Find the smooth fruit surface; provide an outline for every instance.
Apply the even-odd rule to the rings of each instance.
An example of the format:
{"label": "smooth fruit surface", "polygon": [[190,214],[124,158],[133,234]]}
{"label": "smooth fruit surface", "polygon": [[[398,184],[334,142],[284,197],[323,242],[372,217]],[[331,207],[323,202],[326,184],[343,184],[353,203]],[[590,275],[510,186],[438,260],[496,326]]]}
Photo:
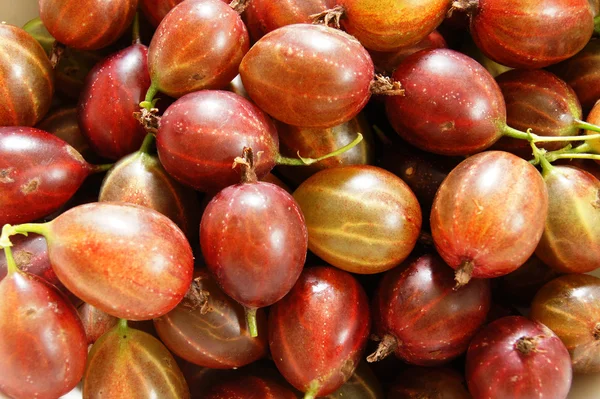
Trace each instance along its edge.
{"label": "smooth fruit surface", "polygon": [[87,353],[87,346],[85,332],[74,308],[55,288],[37,276],[17,271],[10,274],[0,282],[0,333],[2,337],[0,341],[0,391],[17,398],[28,398],[53,399],[67,393],[75,387],[83,375]]}
{"label": "smooth fruit surface", "polygon": [[531,306],[531,318],[549,327],[562,341],[570,352],[574,373],[595,373],[600,371],[600,279],[594,276],[579,274],[573,274],[556,278],[542,287],[536,295]]}
{"label": "smooth fruit surface", "polygon": [[75,149],[59,138],[46,132],[34,128],[24,127],[0,127],[0,224],[14,224],[34,221],[57,210],[73,196],[88,175],[92,172],[92,168]]}
{"label": "smooth fruit surface", "polygon": [[330,267],[307,268],[302,274],[294,287],[286,297],[271,307],[269,318],[269,340],[271,353],[277,367],[288,382],[301,391],[313,393],[314,397],[326,395],[334,391],[350,378],[358,364],[370,330],[370,321],[367,297],[359,283],[349,273]]}
{"label": "smooth fruit surface", "polygon": [[77,107],[64,107],[50,112],[42,121],[36,125],[36,128],[52,134],[63,140],[69,144],[87,160],[94,158],[94,154],[85,138],[81,132],[78,122],[77,111]]}
{"label": "smooth fruit surface", "polygon": [[173,353],[186,360],[200,366],[216,369],[234,369],[249,364],[265,356],[267,351],[267,341],[266,318],[262,310],[257,310],[258,328],[259,336],[254,338],[250,336],[243,307],[223,293],[214,280],[206,270],[201,270],[192,283],[192,290],[174,310],[154,320],[154,325],[161,340]]}
{"label": "smooth fruit surface", "polygon": [[410,0],[406,1],[386,0],[340,0],[336,1],[344,8],[344,19],[342,19],[342,25],[347,32],[358,39],[365,47],[371,50],[391,52],[417,43],[423,39],[443,21],[450,6],[451,0]]}
{"label": "smooth fruit surface", "polygon": [[181,300],[191,284],[193,268],[193,257],[191,249],[183,233],[172,221],[165,216],[149,208],[123,203],[92,203],[73,208],[60,215],[46,226],[50,260],[58,277],[69,290],[86,302],[113,316],[135,320],[151,319],[166,313],[175,307]]}
{"label": "smooth fruit surface", "polygon": [[556,166],[544,175],[544,180],[547,188],[549,201],[548,215],[542,237],[536,250],[536,255],[550,267],[560,272],[569,273],[587,273],[600,267],[600,181],[591,174],[580,169],[567,166]]}
{"label": "smooth fruit surface", "polygon": [[491,59],[503,65],[515,68],[542,68],[569,58],[581,50],[590,40],[594,27],[592,11],[588,0],[523,0],[516,4],[510,0],[480,0],[471,18],[471,34],[478,47]]}
{"label": "smooth fruit surface", "polygon": [[469,155],[486,149],[500,138],[502,129],[506,122],[506,110],[502,94],[496,82],[485,68],[469,57],[456,51],[445,49],[433,49],[413,54],[401,63],[392,76],[393,80],[400,82],[405,90],[405,96],[391,96],[386,98],[386,112],[390,122],[396,132],[409,143],[426,151],[444,155]]}
{"label": "smooth fruit surface", "polygon": [[45,26],[53,37],[59,42],[76,49],[91,50],[103,48],[116,41],[132,23],[139,0],[106,0],[102,1],[88,0],[39,0],[39,6],[40,16]]}
{"label": "smooth fruit surface", "polygon": [[2,23],[0,29],[0,89],[4,93],[0,97],[0,126],[32,126],[39,122],[48,111],[50,107],[54,90],[54,72],[51,64],[43,48],[34,38],[21,28]]}
{"label": "smooth fruit surface", "polygon": [[294,193],[294,197],[300,206],[305,217],[309,236],[309,249],[326,262],[347,271],[363,274],[373,274],[388,270],[396,266],[406,258],[414,247],[420,231],[422,219],[421,211],[418,201],[408,186],[396,176],[380,168],[364,165],[355,165],[322,170],[305,181]]}
{"label": "smooth fruit surface", "polygon": [[178,98],[186,94],[203,89],[217,89],[225,87],[238,73],[239,64],[249,48],[249,37],[245,26],[239,15],[227,4],[219,0],[190,0],[179,4],[162,20],[155,33],[149,48],[148,58],[150,77],[158,90],[172,97]]}
{"label": "smooth fruit surface", "polygon": [[370,97],[370,83],[373,78],[374,66],[368,53],[357,40],[342,31],[320,25],[296,24],[282,27],[266,35],[253,46],[243,59],[239,71],[245,88],[252,99],[258,106],[276,119],[291,125],[310,127],[330,127],[338,125],[355,117],[366,104]]}
{"label": "smooth fruit surface", "polygon": [[533,253],[544,230],[544,225],[548,211],[548,194],[540,173],[528,162],[512,154],[498,151],[488,151],[468,158],[451,171],[440,187],[435,198],[430,219],[433,238],[439,254],[452,267],[459,270],[469,266],[472,277],[483,278],[495,277],[509,273],[523,264]]}
{"label": "smooth fruit surface", "polygon": [[256,182],[238,184],[224,189],[213,198],[204,212],[200,226],[200,242],[203,256],[209,269],[219,284],[230,297],[247,307],[257,308],[271,305],[281,299],[293,287],[301,272],[306,258],[307,244],[307,230],[303,214],[293,197],[283,189],[271,183]]}
{"label": "smooth fruit surface", "polygon": [[467,355],[466,376],[469,389],[474,399],[488,399],[503,398],[520,399],[542,397],[565,399],[570,389],[572,378],[572,371],[569,353],[558,337],[547,327],[540,323],[518,316],[500,318],[482,329],[471,342]]}

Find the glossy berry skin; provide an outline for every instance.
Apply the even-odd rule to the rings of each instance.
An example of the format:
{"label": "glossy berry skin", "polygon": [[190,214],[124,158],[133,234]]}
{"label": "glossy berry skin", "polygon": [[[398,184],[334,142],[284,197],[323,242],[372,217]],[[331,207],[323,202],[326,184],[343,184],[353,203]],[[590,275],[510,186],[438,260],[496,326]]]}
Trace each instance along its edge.
{"label": "glossy berry skin", "polygon": [[[138,0],[140,1],[139,5],[147,20],[155,27],[157,27],[165,16],[176,6],[184,0]],[[229,4],[230,2],[226,0],[220,0],[225,3]]]}
{"label": "glossy berry skin", "polygon": [[160,341],[149,334],[136,329],[117,325],[101,337],[93,346],[89,353],[85,374],[83,380],[83,398],[144,398],[155,397],[167,399],[190,399],[189,389],[182,373],[173,357],[167,349]]}
{"label": "glossy berry skin", "polygon": [[319,25],[296,24],[282,27],[266,35],[255,44],[245,56],[240,66],[240,74],[245,88],[252,99],[258,106],[276,119],[290,125],[327,128],[346,122],[356,116],[366,104],[370,97],[370,85],[374,72],[374,66],[368,53],[356,39],[339,30]]}
{"label": "glossy berry skin", "polygon": [[472,276],[478,278],[489,278],[504,275],[518,268],[532,255],[543,232],[548,208],[548,194],[542,178],[537,169],[523,159],[509,153],[498,151],[488,151],[468,158],[451,171],[440,187],[435,198],[430,219],[433,239],[439,254],[452,268],[459,269],[469,263],[473,267]]}
{"label": "glossy berry skin", "polygon": [[116,41],[132,23],[139,0],[107,0],[99,2],[94,0],[39,0],[40,17],[50,34],[59,42],[72,48],[84,50],[95,50],[108,46]]}
{"label": "glossy berry skin", "polygon": [[[482,329],[475,337],[471,343],[467,354],[466,375],[469,390],[474,399],[523,399],[543,397],[565,399],[570,389],[572,378],[572,371],[569,353],[558,337],[547,327],[540,323],[518,316],[508,316],[495,321]],[[535,348],[529,352],[519,350],[521,338],[530,338]]]}
{"label": "glossy berry skin", "polygon": [[236,378],[232,378],[226,381],[217,384],[210,388],[203,397],[203,399],[298,399],[297,393],[289,387],[271,378],[264,376],[247,375]]}
{"label": "glossy berry skin", "polygon": [[463,376],[452,369],[440,368],[411,367],[411,368],[401,371],[391,388],[388,395],[388,399],[411,399],[420,398],[431,399],[435,398],[446,399],[473,399],[466,388]]}
{"label": "glossy berry skin", "polygon": [[3,23],[0,27],[0,74],[2,78],[0,82],[0,89],[3,93],[0,99],[0,126],[32,126],[39,122],[48,111],[50,107],[54,90],[54,73],[52,66],[41,45],[23,29]]}
{"label": "glossy berry skin", "polygon": [[148,58],[150,75],[153,83],[158,90],[172,97],[178,98],[186,94],[203,89],[217,89],[225,87],[238,73],[238,68],[249,47],[249,37],[244,24],[237,12],[221,0],[191,0],[179,4],[162,20],[154,35],[149,48]]}
{"label": "glossy berry skin", "polygon": [[593,276],[581,274],[572,274],[559,277],[544,285],[537,293],[531,305],[531,318],[549,327],[562,341],[570,352],[574,373],[596,373],[600,371],[600,279]]}
{"label": "glossy berry skin", "polygon": [[[582,118],[581,106],[574,91],[563,81],[552,73],[541,70],[511,70],[502,74],[496,78],[504,97],[507,111],[507,126],[526,132],[530,127],[535,134],[542,136],[574,136],[579,135],[579,129],[576,125],[576,121]],[[532,150],[530,144],[525,140],[503,137],[496,144],[493,148],[514,153],[527,159],[532,159]],[[538,148],[543,148],[549,151],[557,150],[566,146],[566,142],[537,143]]]}
{"label": "glossy berry skin", "polygon": [[200,366],[215,369],[232,369],[244,366],[266,356],[268,346],[267,341],[266,317],[262,309],[257,312],[259,337],[250,337],[247,325],[244,308],[225,294],[206,270],[201,270],[193,283],[193,289],[203,297],[206,302],[202,303],[198,299],[185,297],[176,308],[159,318],[154,319],[154,325],[161,340],[174,354],[190,362]]}
{"label": "glossy berry skin", "polygon": [[475,42],[485,55],[500,64],[514,68],[542,68],[569,58],[581,50],[591,38],[594,27],[592,10],[588,0],[524,0],[516,4],[510,0],[479,0],[477,7],[471,15],[471,34]]}
{"label": "glossy berry skin", "polygon": [[364,165],[355,165],[322,170],[308,179],[294,192],[294,197],[299,204],[306,219],[309,237],[309,249],[322,259],[334,266],[353,273],[366,274],[380,273],[396,266],[406,258],[414,247],[420,231],[422,220],[420,207],[416,198],[408,186],[399,178],[380,168]]}
{"label": "glossy berry skin", "polygon": [[552,66],[551,71],[566,81],[576,92],[585,114],[589,112],[600,97],[600,40],[591,40],[581,51],[572,57],[556,65]]}
{"label": "glossy berry skin", "polygon": [[98,339],[112,328],[118,324],[119,319],[104,312],[95,307],[84,302],[77,309],[78,314],[84,328],[88,345],[94,344]]}
{"label": "glossy berry skin", "polygon": [[149,208],[123,203],[91,203],[72,208],[45,225],[50,259],[57,276],[69,290],[84,301],[113,316],[133,320],[143,320],[161,316],[174,308],[181,300],[191,284],[193,269],[193,255],[185,236],[177,226],[165,216]]}
{"label": "glossy berry skin", "polygon": [[69,107],[67,108],[60,108],[49,113],[41,122],[36,125],[36,128],[52,134],[63,140],[69,144],[87,160],[93,159],[95,155],[91,149],[88,142],[81,132],[78,122],[77,107]]}
{"label": "glossy berry skin", "polygon": [[317,14],[332,8],[336,5],[336,0],[285,0],[281,1],[259,0],[254,0],[250,2],[243,15],[250,34],[254,40],[258,40],[266,34],[278,28],[288,25],[303,23],[312,23],[311,15]]}
{"label": "glossy berry skin", "polygon": [[0,341],[0,391],[15,398],[28,398],[53,399],[67,393],[77,385],[83,374],[87,355],[87,346],[85,332],[74,308],[57,289],[39,277],[23,272],[17,271],[10,274],[0,282],[0,333],[2,337]]}
{"label": "glossy berry skin", "polygon": [[371,50],[386,52],[392,52],[404,47],[414,45],[423,39],[443,21],[452,1],[446,0],[413,0],[407,1],[385,0],[336,0],[344,9],[344,17],[341,24],[347,32],[358,39],[365,47]]}
{"label": "glossy berry skin", "polygon": [[271,183],[257,182],[253,183],[243,183],[228,187],[219,192],[211,201],[204,212],[200,226],[200,243],[203,255],[208,268],[225,293],[238,302],[249,308],[258,308],[268,306],[280,300],[294,285],[303,268],[306,257],[308,236],[303,214],[293,197],[281,188]]}
{"label": "glossy berry skin", "polygon": [[386,112],[393,129],[407,142],[426,151],[444,155],[467,155],[482,151],[490,146],[500,138],[502,130],[506,123],[506,110],[502,94],[497,84],[485,68],[468,56],[449,49],[435,49],[416,53],[404,60],[391,77],[401,83],[405,91],[405,96],[391,96],[386,98]]}
{"label": "glossy berry skin", "polygon": [[[139,111],[139,103],[144,100],[147,91],[150,85],[150,78],[147,67],[147,47],[140,44],[135,44],[112,55],[95,66],[87,76],[78,106],[79,124],[82,132],[95,152],[105,158],[117,160],[136,151],[140,146],[146,134],[144,128],[132,114]],[[106,111],[110,106],[110,112]]]}
{"label": "glossy berry skin", "polygon": [[370,125],[363,115],[359,114],[356,118],[342,124],[329,128],[306,128],[288,125],[275,121],[279,138],[281,155],[285,157],[297,158],[298,152],[302,157],[317,158],[323,155],[328,154],[350,143],[356,138],[358,133],[363,134],[363,140],[353,148],[337,156],[325,159],[314,164],[300,167],[280,165],[277,168],[285,177],[294,182],[300,183],[320,170],[348,165],[372,164],[374,160],[374,143]]}
{"label": "glossy berry skin", "polygon": [[266,114],[248,100],[229,92],[204,90],[184,96],[171,105],[163,115],[157,135],[157,147],[160,161],[169,174],[182,183],[200,191],[214,192],[240,181],[239,169],[233,169],[232,165],[235,158],[241,155],[244,147],[251,147],[255,154],[262,153],[255,161],[256,173],[259,179],[263,177],[274,167],[279,145],[276,128]]}
{"label": "glossy berry skin", "polygon": [[176,223],[187,236],[191,238],[198,238],[195,234],[199,220],[197,196],[195,192],[189,188],[182,185],[169,175],[161,164],[157,156],[141,151],[137,151],[116,163],[106,175],[102,183],[98,197],[98,201],[110,201],[125,202],[143,206],[153,209],[163,214]]}
{"label": "glossy berry skin", "polygon": [[467,285],[456,290],[453,271],[436,255],[427,254],[393,269],[386,273],[373,300],[372,307],[375,334],[382,340],[386,335],[393,337],[396,346],[395,355],[407,363],[425,366],[431,366],[443,364],[465,352],[472,338],[485,321],[490,308],[491,296],[489,281],[480,279],[471,281]]}
{"label": "glossy berry skin", "polygon": [[34,221],[57,210],[72,197],[88,175],[93,171],[93,167],[86,162],[78,152],[61,139],[46,132],[34,128],[24,127],[0,127],[0,224],[15,224]]}
{"label": "glossy berry skin", "polygon": [[567,166],[555,166],[552,170],[545,174],[544,179],[548,192],[549,201],[548,216],[545,222],[545,228],[542,237],[536,250],[536,255],[550,267],[560,272],[569,273],[584,273],[592,271],[600,267],[600,181],[591,174],[580,169]]}
{"label": "glossy berry skin", "polygon": [[269,340],[272,357],[277,367],[288,382],[303,392],[312,391],[315,397],[326,395],[336,390],[350,378],[358,364],[367,341],[370,329],[370,317],[367,297],[359,283],[349,273],[330,267],[306,268],[288,295],[271,307],[269,318]]}
{"label": "glossy berry skin", "polygon": [[393,52],[368,51],[369,52],[377,70],[391,76],[400,63],[409,56],[417,52],[428,49],[443,48],[447,48],[447,44],[443,36],[438,31],[434,31],[417,43],[409,46],[403,47]]}

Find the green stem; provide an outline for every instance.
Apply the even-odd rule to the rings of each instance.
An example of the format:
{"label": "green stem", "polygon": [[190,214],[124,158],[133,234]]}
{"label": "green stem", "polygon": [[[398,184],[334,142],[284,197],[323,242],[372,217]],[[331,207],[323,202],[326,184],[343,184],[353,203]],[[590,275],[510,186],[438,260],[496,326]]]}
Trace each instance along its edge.
{"label": "green stem", "polygon": [[155,141],[155,135],[151,133],[150,133],[145,136],[145,137],[141,146],[138,152],[142,153],[149,154],[152,147]]}
{"label": "green stem", "polygon": [[319,390],[319,386],[317,381],[313,381],[310,385],[308,390],[307,391],[304,396],[304,399],[315,399],[317,394]]}
{"label": "green stem", "polygon": [[100,165],[91,165],[92,173],[100,173],[105,172],[111,169],[114,165],[115,164],[104,164]]}
{"label": "green stem", "polygon": [[543,176],[545,176],[549,174],[552,170],[554,168],[551,164],[546,157],[546,153],[539,149],[535,144],[536,143],[531,142],[531,145],[535,159],[535,160],[540,162],[542,168],[542,172]]}
{"label": "green stem", "polygon": [[12,231],[10,235],[18,234],[22,234],[27,235],[27,233],[34,233],[42,235],[48,238],[49,232],[49,225],[50,221],[46,223],[29,223],[12,226]]}
{"label": "green stem", "polygon": [[119,324],[119,329],[124,330],[128,328],[128,320],[126,319],[119,319],[118,326]]}
{"label": "green stem", "polygon": [[576,147],[569,151],[571,153],[577,154],[584,153],[593,152],[593,150],[589,143],[586,142]]}
{"label": "green stem", "polygon": [[532,134],[524,132],[521,131],[513,128],[505,124],[502,130],[503,135],[514,138],[518,139],[527,140],[531,140]]}
{"label": "green stem", "polygon": [[134,19],[132,25],[132,34],[133,44],[140,44],[141,42],[140,36],[139,21],[139,12],[138,10],[135,14]]}
{"label": "green stem", "polygon": [[[600,139],[600,134],[577,136],[540,136],[529,132],[525,132],[512,128],[507,125],[506,124],[502,130],[503,135],[514,138],[519,139],[527,140],[534,143],[541,142],[552,142],[575,141],[585,141],[589,140]],[[586,122],[580,122],[587,125]],[[588,126],[596,126],[590,124]]]}
{"label": "green stem", "polygon": [[155,96],[158,92],[158,90],[156,84],[152,80],[150,87],[149,87],[145,97],[145,100],[139,104],[140,106],[141,107],[146,109],[149,111],[152,109],[154,105],[153,101]]}
{"label": "green stem", "polygon": [[7,275],[9,275],[13,273],[20,271],[19,270],[12,254],[12,251],[10,246],[5,246],[7,247],[3,247],[4,250],[7,263]]}
{"label": "green stem", "polygon": [[600,126],[583,121],[576,119],[573,121],[575,122],[575,126],[581,129],[597,132],[600,132]]}
{"label": "green stem", "polygon": [[591,154],[585,153],[581,154],[566,152],[568,153],[558,154],[555,155],[551,157],[548,157],[552,160],[550,161],[554,161],[558,159],[583,159],[600,160],[600,155],[596,154]]}
{"label": "green stem", "polygon": [[363,137],[361,133],[357,133],[357,138],[347,145],[338,149],[333,152],[315,159],[311,158],[304,158],[300,156],[298,151],[298,158],[293,158],[283,157],[279,154],[276,161],[277,164],[282,165],[301,166],[310,165],[325,159],[337,156],[342,154],[351,149],[357,145],[362,141]]}
{"label": "green stem", "polygon": [[251,337],[257,337],[258,335],[256,320],[256,313],[257,309],[255,308],[251,308],[245,307],[246,320],[247,320],[248,327],[250,334]]}

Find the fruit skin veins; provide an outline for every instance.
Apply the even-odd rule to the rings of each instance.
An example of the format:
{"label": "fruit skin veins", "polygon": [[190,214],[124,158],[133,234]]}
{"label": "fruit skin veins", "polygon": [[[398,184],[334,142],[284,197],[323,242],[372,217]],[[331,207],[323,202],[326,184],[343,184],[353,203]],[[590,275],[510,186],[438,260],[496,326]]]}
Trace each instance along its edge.
{"label": "fruit skin veins", "polygon": [[200,191],[215,192],[240,181],[239,169],[232,169],[233,160],[241,155],[244,147],[251,147],[255,154],[262,153],[255,161],[256,173],[259,179],[265,176],[275,165],[279,144],[277,132],[273,123],[266,114],[249,101],[235,94],[224,91],[205,90],[189,94],[177,100],[164,112],[156,138],[159,158],[166,171],[177,180]]}
{"label": "fruit skin veins", "polygon": [[14,398],[27,398],[54,399],[72,390],[78,383],[84,372],[87,353],[87,344],[84,330],[75,310],[65,297],[51,285],[41,278],[24,272],[18,271],[11,273],[0,282],[0,367],[0,390]]}
{"label": "fruit skin veins", "polygon": [[399,178],[381,168],[364,165],[354,165],[323,170],[310,177],[295,191],[294,197],[299,204],[306,219],[309,237],[309,249],[328,263],[349,272],[364,274],[380,273],[396,266],[406,258],[415,246],[421,228],[422,216],[418,201],[408,186]]}
{"label": "fruit skin veins", "polygon": [[589,42],[594,29],[593,14],[588,0],[522,0],[517,4],[512,0],[480,0],[471,18],[471,34],[475,42],[485,55],[497,62],[508,67],[529,69],[546,67],[569,58],[581,50]]}
{"label": "fruit skin veins", "polygon": [[228,187],[218,193],[211,201],[204,212],[200,226],[200,243],[203,255],[208,268],[225,293],[243,305],[250,308],[258,308],[271,305],[285,296],[294,285],[303,268],[306,257],[308,236],[303,214],[293,197],[280,187],[270,183],[258,182],[254,183],[242,183]]}
{"label": "fruit skin veins", "polygon": [[190,399],[189,389],[182,373],[174,358],[161,342],[148,333],[132,328],[117,325],[101,337],[92,347],[88,356],[88,361],[84,377],[83,397],[87,399],[102,398],[122,398],[141,399],[153,397],[164,399]]}
{"label": "fruit skin veins", "polygon": [[[132,114],[139,111],[139,103],[144,100],[147,91],[150,85],[150,78],[147,67],[147,47],[140,44],[135,44],[112,55],[95,66],[86,77],[78,106],[78,120],[81,131],[94,151],[103,157],[113,160],[117,160],[136,151],[141,145],[146,133],[143,127]],[[109,106],[111,112],[105,112]]]}
{"label": "fruit skin veins", "polygon": [[559,277],[548,283],[538,291],[531,305],[531,318],[549,327],[562,341],[570,352],[574,373],[595,373],[600,372],[600,279],[593,276],[581,274],[573,274]]}
{"label": "fruit skin veins", "polygon": [[191,284],[193,269],[193,257],[191,249],[183,233],[169,218],[153,210],[132,204],[103,202],[81,205],[65,212],[46,225],[50,260],[58,277],[69,290],[86,302],[111,315],[132,320],[145,320],[160,316],[173,309],[181,300]]}
{"label": "fruit skin veins", "polygon": [[426,151],[444,155],[469,155],[486,149],[502,136],[502,129],[506,123],[506,109],[500,88],[488,71],[474,60],[467,56],[449,49],[433,49],[416,53],[405,59],[392,75],[393,80],[399,81],[405,90],[405,96],[390,96],[386,98],[386,112],[390,122],[396,132],[409,143]]}
{"label": "fruit skin veins", "polygon": [[310,16],[332,8],[336,5],[336,0],[282,0],[278,1],[266,0],[251,0],[243,15],[243,16],[251,36],[254,40],[258,40],[266,34],[280,27],[293,24],[312,22]]}
{"label": "fruit skin veins", "polygon": [[81,156],[78,152],[62,140],[46,132],[34,128],[24,127],[0,127],[0,224],[15,224],[34,221],[57,210],[73,196],[88,175],[92,172],[92,168]]}
{"label": "fruit skin veins", "polygon": [[337,389],[350,378],[358,364],[367,340],[370,329],[370,320],[368,300],[362,287],[349,273],[330,267],[306,268],[288,295],[271,307],[269,318],[269,340],[272,357],[277,367],[288,382],[298,389],[304,392],[314,389],[314,397],[327,395]]}
{"label": "fruit skin veins", "polygon": [[172,97],[178,98],[186,94],[203,89],[217,89],[225,87],[238,73],[239,64],[249,48],[249,38],[245,25],[236,11],[220,0],[190,0],[179,4],[163,19],[156,31],[150,44],[148,55],[149,70],[152,81],[158,90]]}
{"label": "fruit skin veins", "polygon": [[478,278],[489,278],[507,274],[522,265],[533,253],[543,232],[548,208],[548,194],[542,177],[535,167],[524,160],[512,154],[499,151],[487,151],[468,158],[451,171],[440,187],[435,197],[430,220],[433,238],[439,254],[452,268],[459,269],[467,262],[471,262],[473,267],[472,276]]}
{"label": "fruit skin veins", "polygon": [[320,25],[297,24],[285,26],[267,34],[254,45],[242,60],[239,71],[244,85],[249,95],[256,104],[276,119],[288,124],[297,126],[326,128],[338,125],[355,117],[366,104],[370,97],[370,84],[373,78],[374,68],[373,63],[368,53],[357,40],[342,31]]}
{"label": "fruit skin veins", "polygon": [[566,273],[587,273],[600,267],[600,181],[591,174],[575,167],[563,166],[555,166],[543,176],[549,195],[549,209],[542,237],[536,249],[536,254],[542,261],[555,270]]}
{"label": "fruit skin veins", "polygon": [[40,17],[51,35],[59,42],[70,47],[82,50],[95,50],[108,46],[118,39],[132,23],[139,0],[105,0],[101,1],[91,0],[39,0]]}
{"label": "fruit skin veins", "polygon": [[0,74],[2,78],[0,82],[0,90],[4,93],[0,97],[0,126],[32,126],[39,122],[49,110],[54,92],[54,72],[51,64],[44,50],[39,43],[24,30],[15,26],[0,23]]}
{"label": "fruit skin veins", "polygon": [[171,312],[153,320],[157,332],[161,340],[170,351],[187,361],[203,367],[214,369],[235,369],[246,365],[266,356],[268,347],[266,317],[263,310],[257,310],[258,337],[251,337],[247,324],[244,308],[226,295],[218,286],[206,269],[197,272],[192,288],[204,298],[185,297]]}
{"label": "fruit skin veins", "polygon": [[[509,316],[495,321],[482,329],[471,342],[467,353],[466,376],[470,392],[474,399],[525,399],[541,397],[560,399],[566,399],[572,380],[572,371],[570,358],[567,349],[557,336],[548,328],[540,323],[532,321],[520,316]],[[518,350],[518,342],[522,337],[532,338],[535,348],[526,354]]]}
{"label": "fruit skin veins", "polygon": [[450,7],[451,0],[406,0],[402,1],[392,0],[337,0],[337,3],[343,7],[345,16],[342,20],[342,25],[347,32],[358,39],[367,49],[385,52],[392,52],[404,47],[411,46],[419,42],[440,25]]}
{"label": "fruit skin veins", "polygon": [[424,366],[434,366],[449,362],[466,351],[470,341],[485,321],[491,302],[490,281],[482,279],[471,280],[467,285],[456,290],[453,271],[436,255],[427,254],[416,259],[412,259],[386,273],[379,286],[372,303],[372,310],[375,332],[381,340],[387,333],[396,339],[395,355],[408,363]]}

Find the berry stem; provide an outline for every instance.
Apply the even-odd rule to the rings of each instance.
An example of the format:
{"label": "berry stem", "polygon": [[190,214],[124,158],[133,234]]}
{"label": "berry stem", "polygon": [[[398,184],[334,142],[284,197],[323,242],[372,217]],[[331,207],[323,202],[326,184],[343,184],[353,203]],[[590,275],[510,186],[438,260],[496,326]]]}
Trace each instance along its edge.
{"label": "berry stem", "polygon": [[114,165],[115,164],[102,164],[100,165],[92,165],[91,167],[92,173],[100,173],[105,172],[111,169]]}
{"label": "berry stem", "polygon": [[251,337],[257,337],[258,335],[256,319],[256,313],[257,309],[255,308],[251,308],[245,307],[246,320],[247,320],[248,327],[250,334]]}
{"label": "berry stem", "polygon": [[[50,222],[45,223],[28,223],[12,226],[11,225],[7,236],[18,234],[28,235],[28,233],[34,233],[42,235],[48,239],[49,234],[49,230],[48,226]],[[0,246],[2,246],[1,241],[2,241],[0,238]],[[4,235],[4,228],[3,233]]]}
{"label": "berry stem", "polygon": [[574,120],[575,126],[581,129],[597,132],[600,132],[600,126],[593,124],[577,119]]}
{"label": "berry stem", "polygon": [[127,329],[128,327],[128,320],[126,319],[119,319],[118,326],[119,326],[119,330],[123,331]]}
{"label": "berry stem", "polygon": [[311,382],[311,383],[308,390],[307,391],[304,396],[304,399],[315,399],[317,394],[319,390],[319,386],[318,381],[315,380]]}
{"label": "berry stem", "polygon": [[151,111],[154,106],[154,98],[158,92],[158,89],[155,83],[152,80],[150,87],[149,87],[145,97],[145,100],[139,104],[141,108],[145,108],[147,111]]}
{"label": "berry stem", "polygon": [[278,155],[276,162],[277,164],[282,165],[301,166],[310,165],[328,158],[334,157],[342,154],[351,149],[357,145],[362,141],[363,137],[361,133],[357,133],[357,138],[347,145],[340,148],[329,154],[314,159],[312,158],[304,158],[298,153],[298,158],[293,158],[285,157]]}
{"label": "berry stem", "polygon": [[155,142],[155,135],[151,133],[148,133],[145,137],[139,150],[137,151],[140,153],[149,154],[151,149],[153,146]]}
{"label": "berry stem", "polygon": [[13,256],[12,253],[10,246],[5,246],[7,247],[3,247],[5,254],[7,265],[7,276],[11,275],[11,274],[19,271]]}
{"label": "berry stem", "polygon": [[530,132],[524,132],[505,125],[502,130],[503,135],[514,138],[518,139],[527,140],[534,143],[541,142],[551,142],[574,141],[584,141],[589,140],[600,139],[600,134],[589,135],[585,136],[540,136]]}
{"label": "berry stem", "polygon": [[139,21],[139,12],[138,10],[135,14],[132,25],[132,43],[135,44],[140,44],[141,42],[140,36]]}
{"label": "berry stem", "polygon": [[535,162],[541,164],[542,169],[542,173],[544,177],[548,175],[554,167],[553,167],[550,162],[547,158],[547,155],[544,150],[540,150],[535,144],[534,142],[530,142],[531,147],[533,152]]}

